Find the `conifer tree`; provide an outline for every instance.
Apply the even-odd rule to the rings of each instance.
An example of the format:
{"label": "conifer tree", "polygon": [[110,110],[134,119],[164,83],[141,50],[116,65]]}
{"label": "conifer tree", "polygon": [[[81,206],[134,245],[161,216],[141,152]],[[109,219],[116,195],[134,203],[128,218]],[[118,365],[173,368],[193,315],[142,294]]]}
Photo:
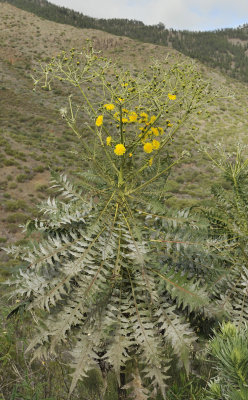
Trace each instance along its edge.
{"label": "conifer tree", "polygon": [[247,386],[248,376],[248,370],[247,366],[248,362],[248,343],[247,326],[243,326],[238,328],[230,322],[222,324],[220,332],[216,332],[209,345],[209,352],[214,360],[214,365],[218,375],[210,381],[206,393],[205,400],[217,400],[221,399],[226,400],[230,399],[235,400],[246,400],[248,397],[248,390]]}
{"label": "conifer tree", "polygon": [[235,153],[228,153],[221,149],[211,157],[216,167],[221,171],[225,185],[221,184],[213,186],[213,207],[206,209],[202,208],[204,215],[209,219],[209,234],[213,239],[218,241],[217,250],[222,260],[222,267],[216,280],[212,287],[218,298],[223,311],[226,315],[235,325],[240,326],[244,325],[247,321],[248,317],[248,258],[247,249],[248,227],[247,223],[248,217],[248,160],[245,154],[245,147],[238,145]]}

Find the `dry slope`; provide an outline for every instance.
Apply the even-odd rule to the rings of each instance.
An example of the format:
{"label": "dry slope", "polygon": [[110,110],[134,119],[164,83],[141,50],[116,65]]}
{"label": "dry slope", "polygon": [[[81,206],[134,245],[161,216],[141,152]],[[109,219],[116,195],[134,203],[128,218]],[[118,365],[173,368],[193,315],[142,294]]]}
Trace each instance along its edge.
{"label": "dry slope", "polygon": [[[95,48],[102,51],[104,55],[115,60],[118,65],[131,67],[134,74],[147,66],[152,58],[163,59],[169,52],[171,62],[179,57],[176,51],[159,46],[141,43],[124,37],[119,37],[91,29],[80,29],[44,20],[5,3],[1,3],[0,12],[0,178],[0,244],[22,239],[21,231],[18,225],[37,213],[35,205],[48,194],[49,166],[56,166],[56,170],[64,170],[72,174],[80,167],[73,151],[77,141],[58,116],[58,111],[65,101],[65,92],[58,89],[51,93],[43,92],[36,93],[32,91],[33,86],[31,76],[32,70],[40,60],[47,61],[62,50],[73,48],[81,48],[87,38],[93,42]],[[247,111],[248,107],[247,86],[223,76],[214,71],[198,65],[205,75],[212,78],[216,86],[223,85],[232,96],[228,98],[220,98],[212,108],[211,114],[202,113],[195,124],[199,129],[199,136],[202,142],[210,145],[221,140],[230,148],[238,141],[247,142]],[[194,157],[177,169],[168,183],[168,189],[177,200],[177,204],[186,205],[201,199],[205,199],[210,190],[211,183],[215,174],[206,158],[194,153]],[[186,134],[179,141],[181,148],[191,149],[192,145]],[[3,254],[1,263],[2,271],[14,264],[11,259],[8,263]]]}

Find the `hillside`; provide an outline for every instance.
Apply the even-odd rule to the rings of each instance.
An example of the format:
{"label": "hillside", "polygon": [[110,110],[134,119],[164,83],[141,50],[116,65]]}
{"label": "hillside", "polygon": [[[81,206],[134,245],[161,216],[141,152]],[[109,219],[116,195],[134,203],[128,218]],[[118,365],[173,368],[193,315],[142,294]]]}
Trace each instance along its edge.
{"label": "hillside", "polygon": [[43,18],[57,22],[71,25],[76,27],[96,29],[120,36],[126,36],[144,42],[157,44],[173,48],[192,58],[196,59],[209,66],[216,68],[232,77],[248,83],[248,30],[247,25],[233,29],[224,29],[207,32],[178,31],[173,29],[169,29],[161,23],[147,26],[141,21],[122,19],[96,19],[82,14],[66,8],[57,6],[45,0],[4,0],[11,4],[24,10],[32,12]]}
{"label": "hillside", "polygon": [[[71,48],[82,50],[89,38],[96,50],[116,63],[117,72],[111,64],[105,87],[117,87],[118,101],[121,103],[119,93],[127,100],[130,90],[134,88],[134,77],[139,83],[140,105],[136,96],[129,111],[135,106],[160,102],[151,112],[160,113],[161,107],[166,108],[159,128],[165,127],[166,150],[174,159],[186,150],[189,154],[175,167],[167,182],[163,181],[155,162],[148,170],[160,176],[165,196],[161,198],[161,191],[152,186],[151,196],[146,197],[143,184],[146,171],[141,167],[141,185],[138,188],[142,204],[148,206],[159,197],[161,203],[169,195],[161,206],[166,217],[170,213],[170,208],[180,208],[181,213],[177,219],[166,218],[160,225],[157,213],[143,218],[135,205],[134,214],[130,213],[125,204],[120,210],[127,222],[137,214],[137,227],[140,228],[142,221],[145,229],[144,238],[152,239],[149,252],[142,240],[137,247],[136,235],[140,236],[134,219],[135,232],[130,242],[118,219],[116,218],[122,194],[128,193],[133,181],[128,176],[135,175],[138,163],[130,161],[128,144],[127,175],[124,191],[118,181],[110,180],[111,189],[117,195],[117,207],[107,208],[113,197],[104,191],[103,181],[108,177],[108,165],[102,164],[102,147],[99,146],[100,189],[93,199],[101,215],[93,220],[79,213],[79,223],[62,224],[44,233],[44,241],[37,232],[32,235],[38,240],[42,254],[38,255],[37,267],[26,268],[26,260],[22,262],[0,250],[0,284],[15,271],[23,272],[23,281],[16,284],[20,291],[28,289],[24,295],[15,294],[7,300],[8,296],[0,296],[0,400],[18,399],[68,400],[69,399],[96,400],[96,399],[115,400],[122,398],[113,370],[110,370],[104,352],[97,348],[101,373],[95,370],[89,372],[89,380],[79,383],[74,395],[70,396],[71,367],[66,366],[71,360],[70,350],[77,339],[74,335],[81,330],[89,345],[99,326],[106,335],[101,342],[105,344],[112,341],[117,319],[110,320],[110,325],[92,325],[92,318],[96,311],[106,322],[111,313],[105,312],[105,293],[112,298],[116,288],[121,288],[120,302],[109,303],[109,310],[120,310],[124,324],[131,319],[132,331],[125,327],[113,350],[114,358],[118,348],[126,354],[125,336],[131,339],[130,355],[140,347],[140,328],[138,330],[133,312],[129,312],[129,302],[133,309],[141,310],[142,323],[150,339],[163,335],[156,333],[150,336],[151,326],[164,328],[172,324],[179,335],[175,343],[174,328],[171,332],[176,354],[183,357],[194,350],[189,379],[174,357],[169,373],[167,400],[207,399],[201,395],[217,369],[211,357],[207,364],[204,350],[204,362],[201,360],[201,350],[212,334],[212,326],[219,326],[214,305],[208,308],[207,297],[216,297],[218,302],[223,295],[223,306],[231,309],[231,302],[234,301],[233,311],[237,314],[242,303],[242,314],[247,303],[243,288],[247,287],[247,256],[243,249],[247,242],[246,210],[247,208],[246,194],[242,198],[245,205],[240,213],[240,192],[235,185],[235,200],[223,205],[220,198],[220,219],[215,220],[215,214],[212,215],[212,230],[196,218],[185,218],[182,209],[187,206],[213,204],[211,185],[224,180],[199,147],[209,147],[209,153],[215,158],[215,145],[232,150],[238,142],[248,144],[247,130],[248,130],[247,111],[248,111],[247,84],[221,74],[218,71],[191,59],[172,48],[118,36],[95,29],[73,27],[67,24],[55,23],[4,2],[0,4],[0,247],[13,243],[27,245],[29,238],[23,236],[20,225],[38,215],[38,204],[53,193],[49,188],[50,170],[62,171],[77,181],[79,172],[86,172],[92,178],[91,170],[82,160],[83,147],[61,117],[60,108],[67,106],[68,95],[73,94],[72,100],[78,99],[77,94],[59,81],[51,92],[41,85],[34,92],[32,75],[38,76],[37,70],[51,60],[52,57],[60,54],[62,66],[68,67],[65,50],[81,71],[85,66],[77,62],[78,53]],[[170,139],[174,128],[168,129],[165,118],[168,116],[175,127],[186,103],[187,110],[202,96],[196,96],[194,81],[187,80],[185,73],[179,74],[186,62],[191,69],[199,71],[196,81],[197,90],[202,88],[198,76],[212,81],[213,92],[218,91],[218,95],[213,102],[207,104],[175,135],[175,141]],[[53,351],[46,357],[30,363],[30,355],[25,352],[30,339],[35,337],[34,321],[41,321],[52,310],[55,311],[40,327],[43,330],[46,324],[62,338],[56,357]],[[62,293],[56,297],[56,304],[51,305],[50,310],[32,309],[32,315],[25,312],[38,294],[55,295],[52,285],[61,276],[55,285]],[[156,78],[149,64],[156,59],[163,63],[158,76],[176,62],[183,64],[173,71],[180,84],[177,86],[172,80]],[[136,278],[136,255],[142,254],[138,262],[145,271],[142,253],[147,251],[147,268],[151,272],[160,265],[163,274],[158,274],[170,283],[165,285],[150,273],[145,282],[145,274]],[[92,116],[91,124],[86,125],[86,107],[79,108],[79,133],[90,143],[98,117]],[[166,319],[170,324],[160,323],[161,314],[158,314],[159,319],[147,320],[147,314],[154,313],[154,300],[168,304]],[[171,359],[170,341],[148,351],[149,357],[139,364],[150,367],[154,354],[167,350],[162,362],[169,357]],[[97,104],[100,97],[96,95],[100,84],[96,78],[87,95],[94,97],[93,106],[97,111],[104,109]],[[80,269],[73,264],[82,232],[88,244],[80,255]],[[139,293],[149,293],[144,291],[145,286],[161,287],[161,292],[145,296],[150,310],[142,308],[144,303]],[[109,247],[115,234],[118,242],[116,262],[108,261]],[[93,312],[81,309],[78,321],[70,318],[79,312],[78,293],[83,301],[88,301]],[[95,226],[103,220],[113,227],[107,237],[101,227],[99,235]],[[49,257],[43,255],[48,245],[43,247],[46,233],[54,245]],[[136,123],[127,127],[135,141],[141,125]],[[138,388],[138,397],[147,398],[139,389],[141,378],[133,380],[135,388]],[[95,222],[90,229],[81,229],[86,219]],[[64,299],[72,306],[72,314],[66,306],[66,315],[62,313]],[[226,361],[228,371],[224,373],[223,386],[227,386],[228,372],[233,370]],[[188,133],[194,132],[201,145],[196,145]],[[86,281],[87,295],[78,284],[77,274],[84,286]],[[111,136],[116,124],[112,126],[104,110]],[[216,221],[230,221],[225,232],[222,224],[217,224]],[[79,202],[64,204],[73,207],[76,204],[76,213],[80,212]],[[105,262],[111,266],[110,275],[100,271],[105,270]],[[101,286],[101,293],[91,289],[96,283]],[[213,290],[224,280],[222,292]],[[71,239],[67,239],[67,226],[72,228]],[[131,78],[126,80],[125,70],[131,69]],[[93,330],[84,331],[87,319]],[[54,267],[46,268],[46,261],[58,264]],[[172,297],[167,289],[175,281]],[[60,236],[66,243],[62,247],[57,245]],[[84,367],[84,349],[76,352],[83,356],[81,364]],[[7,294],[6,286],[1,285],[1,294]],[[80,235],[75,234],[74,227],[80,226]],[[146,108],[136,107],[140,116]],[[47,341],[53,340],[55,335],[44,336]],[[131,368],[138,363],[128,358]],[[63,289],[67,283],[76,289]],[[163,87],[164,98],[156,87]],[[135,287],[126,272],[134,277]],[[131,197],[136,198],[137,192],[131,190]],[[64,273],[62,268],[67,263],[68,272]],[[137,345],[132,332],[137,331]],[[225,181],[224,188],[229,189],[230,183]],[[152,236],[149,237],[146,230],[151,228]],[[208,99],[208,90],[201,91]],[[247,351],[240,349],[247,360]],[[151,160],[145,155],[145,165]],[[49,283],[46,290],[42,280]],[[140,78],[139,71],[147,71]],[[149,94],[145,100],[142,91]],[[50,63],[50,70],[57,61]],[[235,346],[229,351],[232,356]],[[92,352],[95,361],[96,352]]]}
{"label": "hillside", "polygon": [[[168,47],[138,42],[125,37],[115,36],[98,30],[77,28],[49,21],[17,8],[7,3],[2,3],[0,10],[0,104],[1,108],[0,119],[1,123],[0,136],[0,215],[0,240],[2,244],[24,239],[18,226],[37,213],[36,205],[49,194],[48,188],[50,175],[49,167],[65,171],[69,174],[74,174],[81,168],[74,151],[77,146],[77,140],[58,115],[58,111],[66,102],[64,90],[60,89],[50,92],[33,92],[32,71],[40,61],[46,61],[63,49],[80,48],[84,45],[86,39],[92,40],[95,48],[102,51],[104,55],[115,60],[118,66],[131,67],[134,74],[147,66],[147,61],[153,58],[162,59],[170,53],[170,62],[185,57]],[[248,122],[246,117],[248,108],[247,85],[233,80],[199,64],[198,67],[206,77],[210,77],[216,87],[223,85],[221,97],[212,106],[211,114],[202,112],[195,124],[198,129],[202,143],[211,144],[222,140],[229,149],[240,140],[247,144],[247,134]],[[176,204],[182,206],[192,205],[200,199],[207,199],[210,193],[211,184],[216,175],[206,158],[194,151],[191,158],[185,160],[184,164],[177,169],[168,181],[167,188],[172,197],[167,205]],[[192,150],[192,141],[188,138],[185,131],[179,142],[180,149]],[[8,261],[2,251],[1,271],[7,271],[9,265],[13,265],[13,260]],[[226,97],[227,91],[232,96]]]}

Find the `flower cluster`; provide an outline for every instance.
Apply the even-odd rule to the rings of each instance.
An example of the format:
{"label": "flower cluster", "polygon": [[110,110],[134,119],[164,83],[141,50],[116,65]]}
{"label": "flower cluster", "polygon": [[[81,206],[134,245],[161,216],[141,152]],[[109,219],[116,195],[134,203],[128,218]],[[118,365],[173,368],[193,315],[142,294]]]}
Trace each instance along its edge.
{"label": "flower cluster", "polygon": [[[161,146],[160,137],[165,134],[165,130],[173,126],[170,120],[165,120],[165,129],[160,126],[156,126],[156,124],[159,119],[159,115],[150,115],[142,110],[141,112],[138,106],[135,110],[128,110],[121,104],[126,100],[122,98],[118,98],[116,102],[118,104],[107,103],[103,105],[103,109],[105,109],[110,117],[115,122],[118,129],[122,126],[122,132],[125,133],[127,125],[129,125],[133,134],[136,130],[136,135],[134,135],[133,143],[125,144],[125,141],[121,143],[116,143],[112,136],[106,136],[106,145],[110,146],[114,145],[114,153],[119,156],[123,156],[128,148],[132,148],[134,142],[142,145],[143,151],[148,154],[159,149]],[[103,115],[99,115],[96,119],[96,126],[101,127],[103,123]],[[175,100],[176,96],[169,93],[168,96],[170,100]],[[129,153],[129,157],[132,157],[133,153]],[[137,128],[133,125],[138,125],[138,128]],[[127,138],[126,142],[128,142]]]}

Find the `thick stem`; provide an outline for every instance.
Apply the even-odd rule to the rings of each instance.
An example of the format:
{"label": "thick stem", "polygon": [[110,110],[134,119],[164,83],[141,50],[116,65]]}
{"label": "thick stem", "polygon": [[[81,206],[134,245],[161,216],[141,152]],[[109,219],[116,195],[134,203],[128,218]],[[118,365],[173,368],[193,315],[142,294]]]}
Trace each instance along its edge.
{"label": "thick stem", "polygon": [[123,165],[121,165],[118,177],[118,187],[121,187],[122,186],[124,182],[123,177]]}

